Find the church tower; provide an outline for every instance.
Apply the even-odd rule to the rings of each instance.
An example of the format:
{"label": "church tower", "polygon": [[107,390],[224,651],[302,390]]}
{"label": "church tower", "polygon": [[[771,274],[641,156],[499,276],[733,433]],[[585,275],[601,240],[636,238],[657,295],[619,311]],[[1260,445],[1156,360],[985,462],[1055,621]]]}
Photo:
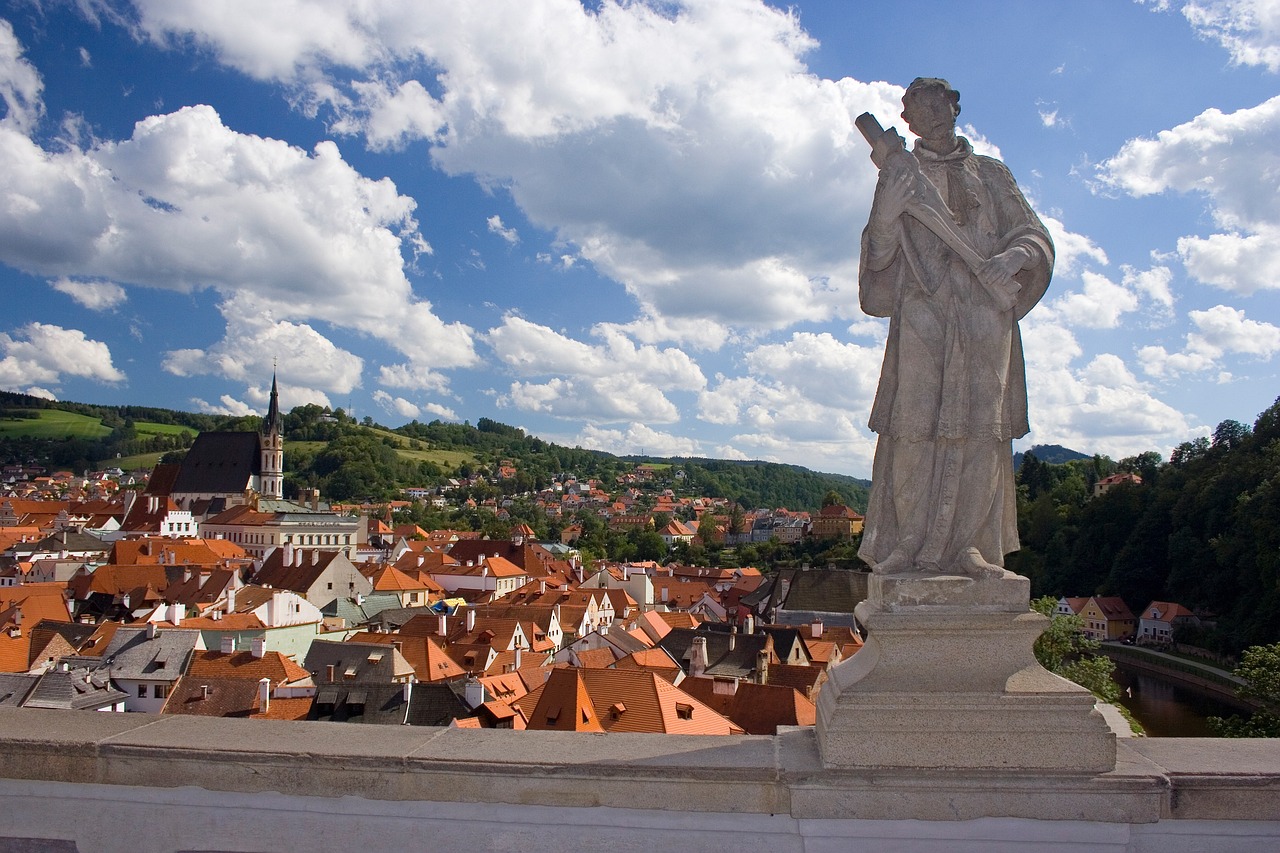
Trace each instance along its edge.
{"label": "church tower", "polygon": [[276,377],[274,371],[268,411],[261,426],[261,456],[260,493],[262,497],[271,500],[282,500],[283,462],[283,449],[282,418],[279,407]]}

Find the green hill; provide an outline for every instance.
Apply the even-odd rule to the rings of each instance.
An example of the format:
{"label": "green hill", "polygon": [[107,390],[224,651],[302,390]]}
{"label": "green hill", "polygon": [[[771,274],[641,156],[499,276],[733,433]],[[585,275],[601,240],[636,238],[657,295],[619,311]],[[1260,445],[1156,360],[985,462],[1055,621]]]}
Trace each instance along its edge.
{"label": "green hill", "polygon": [[[727,498],[746,508],[784,508],[816,511],[832,490],[853,508],[864,510],[868,483],[851,477],[815,472],[799,466],[753,461],[627,457],[556,445],[525,434],[523,430],[485,418],[475,423],[414,422],[393,430],[367,419],[358,422],[341,411],[308,404],[293,409],[282,418],[286,442],[286,493],[313,486],[334,501],[396,498],[403,487],[439,487],[449,479],[484,474],[487,482],[474,488],[476,498],[517,495],[540,490],[567,476],[598,480],[608,488],[618,488],[621,477],[634,473],[639,463],[648,463],[649,475],[632,486],[655,494],[668,488],[680,494]],[[74,470],[152,465],[162,457],[175,461],[201,430],[252,430],[260,427],[260,418],[216,416],[134,406],[114,407],[55,402],[0,391],[0,409],[12,415],[0,422],[0,461],[37,463]],[[506,462],[514,469],[514,476],[499,477]]]}

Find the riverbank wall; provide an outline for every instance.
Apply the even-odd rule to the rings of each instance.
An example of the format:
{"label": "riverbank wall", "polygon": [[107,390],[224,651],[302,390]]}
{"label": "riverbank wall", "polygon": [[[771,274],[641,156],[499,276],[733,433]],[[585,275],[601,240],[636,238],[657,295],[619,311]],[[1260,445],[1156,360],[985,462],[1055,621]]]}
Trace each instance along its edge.
{"label": "riverbank wall", "polygon": [[1119,665],[1131,670],[1151,674],[1222,702],[1250,711],[1262,708],[1261,703],[1238,696],[1237,691],[1245,682],[1229,672],[1202,663],[1140,647],[1106,643],[1100,650]]}

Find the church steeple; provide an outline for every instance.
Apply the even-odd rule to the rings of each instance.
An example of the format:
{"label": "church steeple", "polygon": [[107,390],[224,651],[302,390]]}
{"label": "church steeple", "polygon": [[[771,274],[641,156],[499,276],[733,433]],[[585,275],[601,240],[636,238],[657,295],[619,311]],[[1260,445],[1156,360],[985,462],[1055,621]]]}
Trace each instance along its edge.
{"label": "church steeple", "polygon": [[273,376],[269,407],[261,428],[261,460],[260,493],[264,498],[276,500],[283,499],[283,425],[279,405],[276,375],[273,370]]}
{"label": "church steeple", "polygon": [[279,408],[276,374],[273,370],[273,377],[268,412],[263,420],[261,432],[265,435],[282,432],[282,420]]}

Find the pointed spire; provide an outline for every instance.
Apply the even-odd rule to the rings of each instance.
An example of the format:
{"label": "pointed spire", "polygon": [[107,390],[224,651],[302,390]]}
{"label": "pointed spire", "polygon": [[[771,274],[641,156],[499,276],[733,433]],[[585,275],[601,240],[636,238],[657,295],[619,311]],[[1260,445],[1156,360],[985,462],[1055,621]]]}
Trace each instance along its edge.
{"label": "pointed spire", "polygon": [[267,434],[276,433],[282,433],[282,419],[279,407],[276,374],[274,370],[268,411],[263,421],[262,431]]}

